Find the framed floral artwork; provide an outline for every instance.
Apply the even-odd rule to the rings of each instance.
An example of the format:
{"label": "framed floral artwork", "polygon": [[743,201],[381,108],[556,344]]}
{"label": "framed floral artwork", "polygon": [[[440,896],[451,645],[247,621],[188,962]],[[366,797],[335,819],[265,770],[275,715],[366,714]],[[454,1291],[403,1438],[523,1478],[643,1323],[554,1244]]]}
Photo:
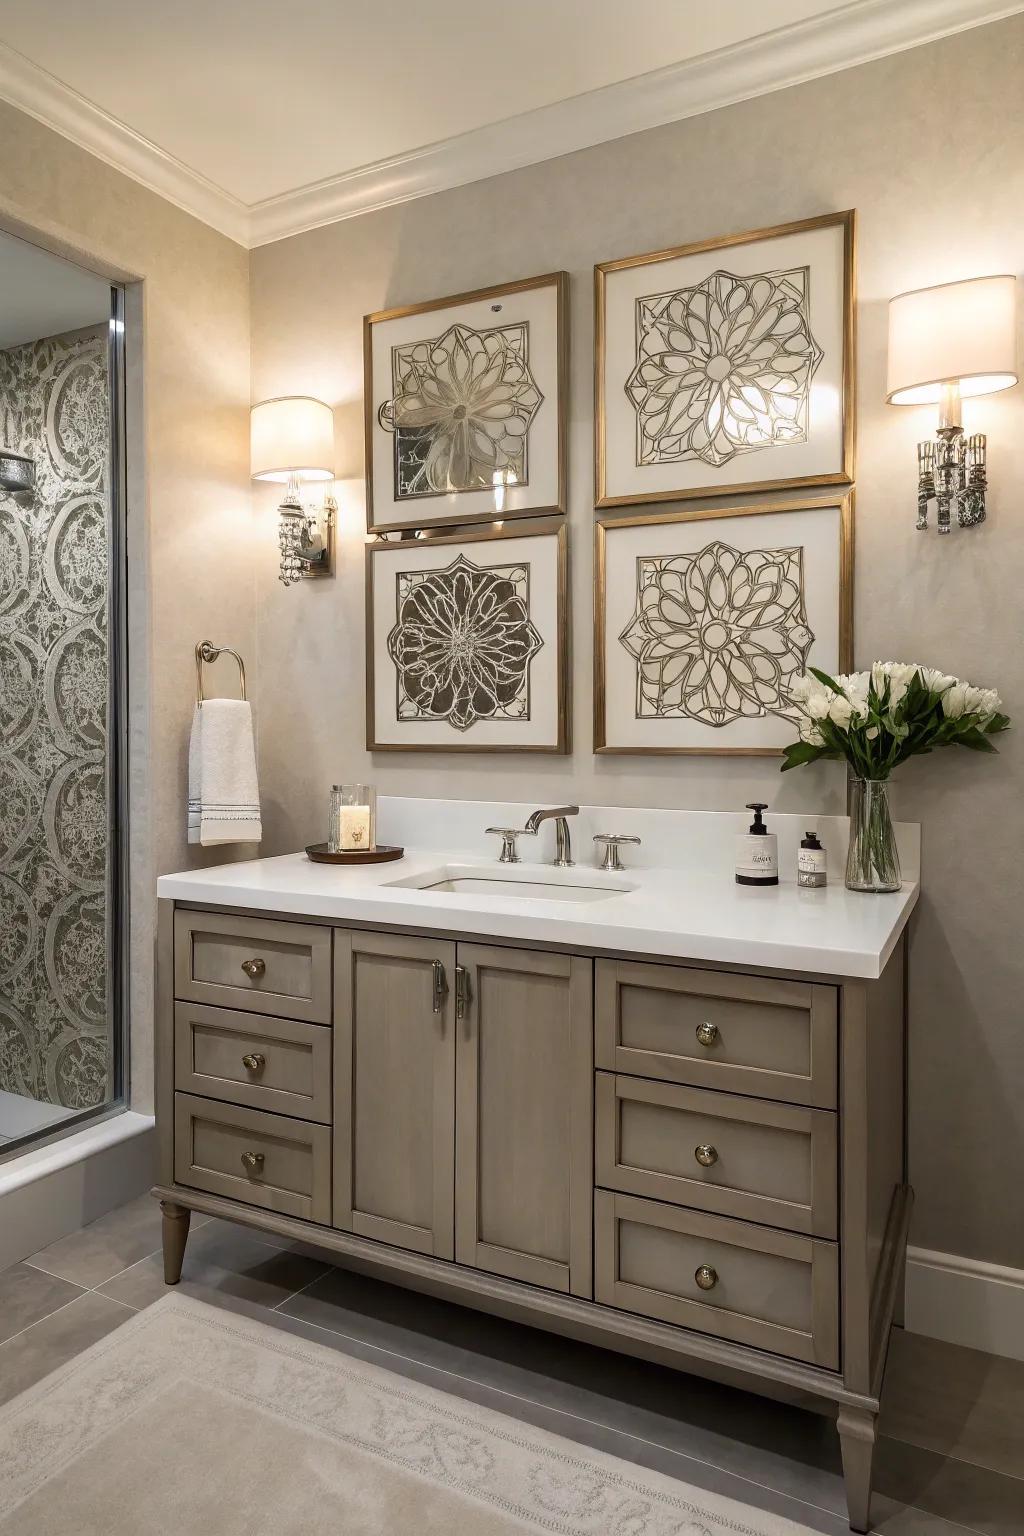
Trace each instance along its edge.
{"label": "framed floral artwork", "polygon": [[832,675],[852,665],[853,493],[841,496],[597,519],[595,564],[594,748],[597,752],[776,755],[795,737],[800,717],[790,697],[791,682],[813,664]]}
{"label": "framed floral artwork", "polygon": [[367,525],[372,532],[478,522],[566,512],[566,417],[568,338],[567,273],[555,273],[425,303],[374,313],[364,318],[364,399]]}
{"label": "framed floral artwork", "polygon": [[369,544],[366,551],[367,615],[367,745],[370,750],[567,752],[569,748],[567,653],[567,527],[525,522]]}
{"label": "framed floral artwork", "polygon": [[598,507],[851,482],[854,474],[854,212],[848,211],[605,263],[595,268],[595,482]]}

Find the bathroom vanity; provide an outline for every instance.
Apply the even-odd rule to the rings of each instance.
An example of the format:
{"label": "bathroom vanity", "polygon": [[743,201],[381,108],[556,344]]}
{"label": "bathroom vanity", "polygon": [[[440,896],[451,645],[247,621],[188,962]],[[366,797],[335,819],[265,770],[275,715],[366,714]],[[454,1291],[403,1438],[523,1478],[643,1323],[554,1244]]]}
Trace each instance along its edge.
{"label": "bathroom vanity", "polygon": [[[410,850],[400,863],[339,870],[296,855],[185,873],[160,880],[158,1103],[166,1281],[178,1281],[192,1209],[318,1244],[343,1265],[470,1306],[836,1414],[853,1530],[867,1531],[872,1452],[890,1326],[900,1310],[910,1201],[904,1150],[905,926],[917,897],[916,866],[900,894],[881,897],[799,889],[785,851],[804,833],[803,819],[783,817],[783,884],[766,892],[734,885],[730,842],[745,818],[584,808],[573,833],[579,865],[553,869],[547,839],[537,839],[537,862],[501,865],[481,831],[496,822],[522,826],[527,807],[462,806],[382,801],[380,819],[465,854]],[[643,833],[636,867],[613,871],[590,866],[593,833]],[[839,848],[844,824],[815,818]]]}

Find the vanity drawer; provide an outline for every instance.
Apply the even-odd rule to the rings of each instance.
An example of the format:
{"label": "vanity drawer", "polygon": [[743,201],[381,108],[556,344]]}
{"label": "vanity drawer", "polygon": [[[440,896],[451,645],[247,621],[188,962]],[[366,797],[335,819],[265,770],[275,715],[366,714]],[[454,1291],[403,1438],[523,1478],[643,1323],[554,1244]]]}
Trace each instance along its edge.
{"label": "vanity drawer", "polygon": [[316,1025],[285,1019],[258,1018],[236,1011],[185,1002],[175,1004],[175,1088],[186,1092],[327,1124],[331,1123],[331,1030]]}
{"label": "vanity drawer", "polygon": [[836,1117],[832,1112],[748,1098],[669,1083],[598,1072],[596,1083],[596,1183],[610,1190],[667,1201],[831,1240],[837,1236],[837,1156]]}
{"label": "vanity drawer", "polygon": [[175,1181],[181,1184],[290,1216],[327,1225],[331,1223],[331,1133],[328,1127],[248,1108],[219,1103],[188,1094],[175,1093]]}
{"label": "vanity drawer", "polygon": [[[598,1189],[595,1193],[595,1300],[603,1304],[837,1371],[839,1365],[837,1248],[835,1244]],[[706,1269],[710,1289],[701,1289],[696,1275]]]}
{"label": "vanity drawer", "polygon": [[178,999],[327,1024],[331,1017],[331,931],[330,927],[223,914],[178,910],[175,915],[175,994]]}
{"label": "vanity drawer", "polygon": [[675,966],[600,959],[596,965],[596,1065],[606,1070],[824,1108],[836,1107],[837,995],[835,987]]}

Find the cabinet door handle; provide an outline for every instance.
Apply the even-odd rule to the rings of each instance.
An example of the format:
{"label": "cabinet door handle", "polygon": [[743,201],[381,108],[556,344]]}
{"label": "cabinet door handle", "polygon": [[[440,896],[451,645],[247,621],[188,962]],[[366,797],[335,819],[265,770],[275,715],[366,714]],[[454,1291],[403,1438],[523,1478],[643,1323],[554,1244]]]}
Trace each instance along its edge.
{"label": "cabinet door handle", "polygon": [[248,978],[253,981],[263,976],[266,970],[266,961],[258,957],[244,960],[241,964],[241,968]]}
{"label": "cabinet door handle", "polygon": [[699,1165],[706,1168],[713,1166],[718,1160],[718,1151],[712,1144],[699,1144],[695,1147],[694,1154],[695,1158]]}
{"label": "cabinet door handle", "polygon": [[242,1061],[243,1066],[248,1072],[255,1073],[262,1071],[266,1064],[266,1057],[261,1053],[248,1053],[243,1056]]}
{"label": "cabinet door handle", "polygon": [[455,969],[456,989],[456,1016],[458,1020],[464,1020],[467,1015],[470,998],[469,977],[465,967],[457,965]]}
{"label": "cabinet door handle", "polygon": [[444,1002],[448,989],[447,979],[444,964],[439,960],[433,960],[432,965],[432,1004],[433,1014],[442,1015],[444,1010]]}
{"label": "cabinet door handle", "polygon": [[716,1270],[711,1266],[703,1264],[696,1269],[694,1278],[698,1287],[705,1291],[709,1291],[717,1285],[719,1277]]}
{"label": "cabinet door handle", "polygon": [[706,1021],[697,1026],[695,1033],[698,1043],[705,1048],[709,1048],[715,1045],[719,1039],[719,1030],[717,1025],[709,1021]]}
{"label": "cabinet door handle", "polygon": [[249,1151],[241,1154],[241,1162],[247,1174],[254,1176],[261,1174],[264,1166],[265,1157],[263,1153]]}

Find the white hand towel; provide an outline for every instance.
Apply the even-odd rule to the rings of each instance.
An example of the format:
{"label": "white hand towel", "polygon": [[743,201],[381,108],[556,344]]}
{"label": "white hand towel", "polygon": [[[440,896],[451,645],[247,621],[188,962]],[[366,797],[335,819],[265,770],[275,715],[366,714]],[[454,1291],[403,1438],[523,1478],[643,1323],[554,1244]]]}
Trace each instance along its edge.
{"label": "white hand towel", "polygon": [[262,833],[251,708],[248,702],[230,699],[209,699],[196,707],[193,718],[189,750],[188,841],[206,846],[239,842],[260,842]]}

